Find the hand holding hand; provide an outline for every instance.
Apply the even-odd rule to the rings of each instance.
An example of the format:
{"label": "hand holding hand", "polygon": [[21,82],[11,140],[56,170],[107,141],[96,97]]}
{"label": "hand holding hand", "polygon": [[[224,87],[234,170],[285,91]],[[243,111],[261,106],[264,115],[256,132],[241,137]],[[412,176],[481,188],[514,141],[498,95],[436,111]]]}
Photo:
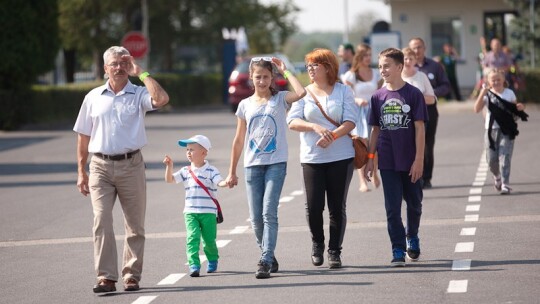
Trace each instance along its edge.
{"label": "hand holding hand", "polygon": [[225,181],[230,189],[231,188],[232,188],[238,184],[238,178],[237,176],[233,174],[229,174],[226,179]]}

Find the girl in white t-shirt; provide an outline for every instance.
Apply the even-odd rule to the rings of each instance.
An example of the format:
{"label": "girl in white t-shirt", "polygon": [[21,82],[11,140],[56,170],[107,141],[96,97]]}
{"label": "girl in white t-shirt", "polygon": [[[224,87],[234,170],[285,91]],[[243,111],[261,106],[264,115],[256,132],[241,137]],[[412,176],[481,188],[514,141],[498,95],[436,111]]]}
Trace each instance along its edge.
{"label": "girl in white t-shirt", "polygon": [[[278,262],[274,255],[277,240],[278,228],[278,210],[279,200],[286,173],[288,153],[286,134],[287,129],[286,116],[291,104],[305,96],[306,91],[296,78],[287,68],[284,62],[274,57],[253,57],[250,62],[249,70],[254,89],[254,94],[240,102],[236,113],[237,119],[237,127],[231,150],[231,161],[226,181],[230,188],[238,184],[237,167],[242,152],[244,152],[244,160],[243,165],[245,176],[246,189],[252,227],[258,244],[261,251],[261,255],[255,275],[257,279],[269,278],[271,272],[278,272]],[[282,74],[289,82],[294,91],[278,91],[273,88],[275,77],[274,70]]]}
{"label": "girl in white t-shirt", "polygon": [[[503,134],[499,125],[494,121],[490,131],[489,125],[491,113],[488,109],[485,118],[485,127],[486,131],[485,136],[485,142],[486,156],[490,170],[493,175],[495,189],[502,194],[509,194],[512,190],[509,186],[509,181],[511,162],[514,144],[514,140],[508,135]],[[486,75],[487,85],[484,85],[477,98],[474,107],[474,111],[478,113],[491,102],[510,102],[516,104],[517,111],[524,111],[525,105],[517,102],[515,93],[506,87],[505,72],[502,70],[492,69]],[[506,101],[495,100],[495,96],[490,98],[488,94],[496,94]],[[493,138],[494,144],[494,149],[490,148],[489,137]]]}

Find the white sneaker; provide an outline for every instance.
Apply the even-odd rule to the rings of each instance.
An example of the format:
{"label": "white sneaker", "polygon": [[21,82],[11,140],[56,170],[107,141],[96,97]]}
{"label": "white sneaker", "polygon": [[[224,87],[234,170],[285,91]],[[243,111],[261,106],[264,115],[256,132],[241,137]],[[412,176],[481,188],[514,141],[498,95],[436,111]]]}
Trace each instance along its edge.
{"label": "white sneaker", "polygon": [[494,183],[494,187],[497,191],[501,191],[502,184],[501,177],[499,176],[493,176]]}
{"label": "white sneaker", "polygon": [[501,190],[500,194],[503,195],[510,194],[512,190],[513,189],[508,186],[503,184],[501,188]]}

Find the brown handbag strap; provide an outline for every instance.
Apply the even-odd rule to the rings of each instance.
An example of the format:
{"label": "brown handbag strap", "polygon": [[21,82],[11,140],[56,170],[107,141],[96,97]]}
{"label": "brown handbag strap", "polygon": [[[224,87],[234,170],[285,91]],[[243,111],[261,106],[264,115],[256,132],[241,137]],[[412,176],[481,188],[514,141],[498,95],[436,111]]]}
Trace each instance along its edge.
{"label": "brown handbag strap", "polygon": [[[307,88],[306,89],[306,90],[310,95],[313,99],[323,115],[326,119],[337,127],[341,126],[334,120],[328,116],[322,107],[322,106],[314,94]],[[353,136],[349,133],[348,136],[351,137]]]}

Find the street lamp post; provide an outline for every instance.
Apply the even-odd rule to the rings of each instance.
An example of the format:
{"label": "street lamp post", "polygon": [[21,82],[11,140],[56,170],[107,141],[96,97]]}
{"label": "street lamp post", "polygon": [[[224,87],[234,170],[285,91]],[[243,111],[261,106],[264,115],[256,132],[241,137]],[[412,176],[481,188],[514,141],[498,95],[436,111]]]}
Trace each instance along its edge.
{"label": "street lamp post", "polygon": [[531,59],[531,68],[535,68],[535,41],[534,43],[535,37],[534,14],[535,10],[534,8],[535,0],[530,0],[530,23],[529,21],[530,31],[533,38],[530,42],[531,46],[530,45]]}
{"label": "street lamp post", "polygon": [[343,35],[343,42],[345,43],[349,42],[349,27],[348,8],[348,0],[344,0],[344,25],[345,27]]}

